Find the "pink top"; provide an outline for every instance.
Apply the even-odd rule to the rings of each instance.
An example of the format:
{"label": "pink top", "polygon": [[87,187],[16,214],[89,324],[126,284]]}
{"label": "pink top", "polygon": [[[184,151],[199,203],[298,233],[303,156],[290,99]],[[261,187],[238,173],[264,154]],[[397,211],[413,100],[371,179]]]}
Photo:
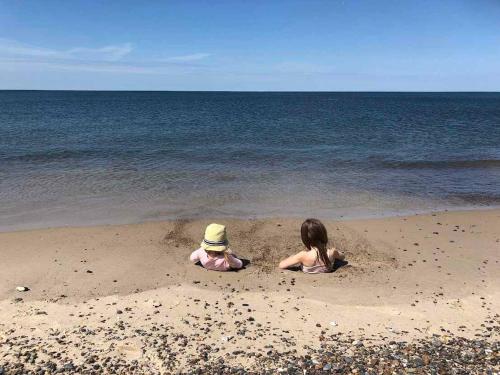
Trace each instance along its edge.
{"label": "pink top", "polygon": [[314,274],[321,273],[325,273],[332,272],[333,264],[333,262],[329,255],[329,257],[331,262],[331,266],[329,267],[328,267],[324,264],[322,262],[319,256],[318,249],[314,248],[317,257],[315,262],[312,266],[308,266],[302,265],[302,271],[305,273]]}
{"label": "pink top", "polygon": [[237,269],[242,268],[243,264],[242,261],[232,254],[228,254],[229,262],[224,258],[223,253],[217,257],[209,257],[205,250],[203,248],[199,248],[193,252],[190,256],[190,260],[195,263],[199,261],[202,265],[205,268],[216,271],[227,271],[231,269]]}

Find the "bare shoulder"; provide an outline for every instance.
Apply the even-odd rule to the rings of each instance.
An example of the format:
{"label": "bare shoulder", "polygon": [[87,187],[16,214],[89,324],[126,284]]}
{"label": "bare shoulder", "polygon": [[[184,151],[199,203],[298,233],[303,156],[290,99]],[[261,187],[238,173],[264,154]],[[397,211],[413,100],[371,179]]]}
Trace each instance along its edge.
{"label": "bare shoulder", "polygon": [[308,252],[303,250],[291,256],[290,258],[294,258],[292,259],[297,262],[303,263],[303,261],[308,259]]}
{"label": "bare shoulder", "polygon": [[279,267],[280,268],[285,269],[294,265],[299,264],[304,262],[305,258],[305,253],[306,252],[302,251],[300,252],[295,254],[288,257],[280,262]]}
{"label": "bare shoulder", "polygon": [[306,258],[310,255],[310,251],[303,250],[298,253],[297,252],[297,256],[301,258],[302,259]]}
{"label": "bare shoulder", "polygon": [[314,262],[315,261],[317,256],[315,251],[310,251],[304,250],[297,254],[301,257],[302,260],[310,261]]}

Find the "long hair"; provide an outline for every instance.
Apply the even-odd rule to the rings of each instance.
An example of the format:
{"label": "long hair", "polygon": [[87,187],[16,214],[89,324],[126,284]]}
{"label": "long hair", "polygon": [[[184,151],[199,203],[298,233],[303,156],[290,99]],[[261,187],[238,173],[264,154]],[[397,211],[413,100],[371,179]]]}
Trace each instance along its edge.
{"label": "long hair", "polygon": [[324,225],[317,219],[309,218],[302,223],[301,230],[301,237],[303,242],[307,249],[311,250],[313,247],[318,249],[319,256],[324,265],[329,268],[331,267],[331,262],[328,256],[327,250],[327,246],[328,240],[327,231]]}

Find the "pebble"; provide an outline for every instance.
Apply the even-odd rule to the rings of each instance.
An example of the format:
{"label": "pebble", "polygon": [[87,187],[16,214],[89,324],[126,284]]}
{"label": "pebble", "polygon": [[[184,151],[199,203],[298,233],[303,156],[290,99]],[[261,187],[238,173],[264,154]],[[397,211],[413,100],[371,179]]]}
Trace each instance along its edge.
{"label": "pebble", "polygon": [[64,370],[69,371],[73,371],[75,369],[75,365],[74,367],[73,363],[69,362],[70,363],[67,363],[63,366]]}
{"label": "pebble", "polygon": [[[270,332],[265,325],[261,328],[245,319],[237,320],[236,324],[239,334],[219,336],[222,342],[231,342],[229,353],[207,341],[204,318],[192,316],[186,317],[196,330],[179,333],[165,322],[148,324],[142,327],[122,321],[107,327],[79,326],[70,331],[52,330],[48,337],[38,336],[25,336],[14,331],[0,338],[0,375],[13,374],[53,374],[57,373],[82,374],[156,374],[160,373],[219,374],[263,374],[268,375],[276,373],[316,375],[325,373],[360,374],[390,374],[394,373],[439,374],[498,373],[500,341],[479,338],[469,339],[447,333],[447,336],[434,335],[429,337],[407,341],[397,341],[382,335],[377,339],[338,332],[328,333],[324,329],[317,344],[308,345],[299,355],[297,343],[289,332]],[[112,352],[95,350],[96,339],[115,343],[126,342],[132,337],[141,341],[137,347],[141,354],[138,359],[128,359]],[[496,319],[485,323],[483,335],[498,334],[500,327]],[[248,339],[265,343],[264,347],[248,345]],[[73,343],[79,343],[79,351],[66,350]],[[217,322],[215,318],[209,328],[214,329]],[[181,363],[187,363],[187,367],[179,371]],[[239,365],[240,360],[248,364],[246,368]]]}

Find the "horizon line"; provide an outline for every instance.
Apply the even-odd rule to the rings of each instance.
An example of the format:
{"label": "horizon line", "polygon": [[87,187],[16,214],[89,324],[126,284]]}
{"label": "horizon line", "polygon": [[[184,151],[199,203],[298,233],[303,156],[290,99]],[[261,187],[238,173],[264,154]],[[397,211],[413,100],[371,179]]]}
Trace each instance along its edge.
{"label": "horizon line", "polygon": [[468,90],[464,91],[458,90],[441,91],[437,90],[424,91],[420,90],[416,91],[408,90],[382,90],[378,91],[370,90],[155,90],[139,89],[135,90],[121,89],[0,89],[0,92],[9,91],[38,91],[43,92],[47,91],[70,92],[182,92],[225,93],[500,93],[500,90],[496,91],[490,91]]}

